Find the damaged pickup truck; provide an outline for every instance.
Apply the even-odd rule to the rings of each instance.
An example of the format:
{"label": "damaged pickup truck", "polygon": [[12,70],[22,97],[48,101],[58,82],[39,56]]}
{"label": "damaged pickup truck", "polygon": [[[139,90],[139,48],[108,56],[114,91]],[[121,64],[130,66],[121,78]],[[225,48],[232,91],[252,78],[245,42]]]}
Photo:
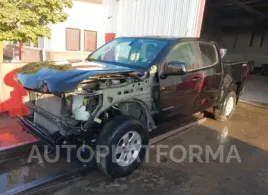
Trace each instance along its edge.
{"label": "damaged pickup truck", "polygon": [[67,61],[29,63],[19,70],[16,77],[23,87],[29,91],[29,99],[27,105],[31,113],[27,116],[17,116],[18,120],[22,127],[52,148],[57,145],[70,144],[75,144],[79,146],[90,145],[96,148],[96,156],[102,152],[96,145],[106,145],[112,151],[113,146],[116,150],[106,155],[100,155],[100,159],[96,162],[99,168],[106,174],[114,178],[125,176],[136,170],[144,158],[149,140],[149,132],[172,119],[190,115],[213,106],[215,118],[222,121],[231,118],[248,73],[248,66],[244,62],[232,64],[222,64],[222,54],[215,43],[192,38],[139,37],[120,37],[106,44],[89,55],[84,62],[71,63]]}

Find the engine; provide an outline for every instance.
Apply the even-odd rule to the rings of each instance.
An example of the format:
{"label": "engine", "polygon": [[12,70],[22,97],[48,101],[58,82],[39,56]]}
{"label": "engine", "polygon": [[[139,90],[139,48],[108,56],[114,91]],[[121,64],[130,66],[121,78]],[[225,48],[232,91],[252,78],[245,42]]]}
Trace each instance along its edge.
{"label": "engine", "polygon": [[151,89],[149,80],[143,80],[134,76],[132,77],[121,75],[111,75],[109,76],[100,76],[96,78],[92,77],[83,81],[79,84],[74,92],[55,94],[49,94],[30,91],[30,99],[34,107],[32,107],[34,123],[43,127],[48,130],[52,134],[58,131],[63,135],[67,132],[73,129],[84,130],[88,128],[94,121],[100,124],[102,120],[106,120],[118,112],[117,104],[131,98],[140,99],[151,108]]}
{"label": "engine", "polygon": [[61,95],[53,94],[43,94],[31,91],[29,93],[30,101],[38,111],[29,107],[33,114],[33,121],[35,124],[45,128],[52,134],[60,130],[60,127],[52,121],[50,116],[61,119],[71,126],[74,126],[78,124],[86,121],[90,118],[93,111],[98,104],[98,97],[96,96],[77,95],[69,94],[59,94]]}
{"label": "engine", "polygon": [[98,104],[98,97],[82,95],[65,95],[64,100],[64,109],[63,114],[64,112],[66,117],[67,116],[74,118],[75,120],[82,121],[87,121],[90,117],[92,113]]}

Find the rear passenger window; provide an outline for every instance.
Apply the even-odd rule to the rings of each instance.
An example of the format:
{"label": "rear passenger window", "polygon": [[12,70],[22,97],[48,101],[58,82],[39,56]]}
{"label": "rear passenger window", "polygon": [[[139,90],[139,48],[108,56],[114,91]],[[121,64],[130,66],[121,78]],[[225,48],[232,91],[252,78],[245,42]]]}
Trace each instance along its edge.
{"label": "rear passenger window", "polygon": [[214,65],[218,62],[218,56],[216,52],[217,51],[215,45],[214,45],[210,43],[203,42],[199,42],[200,52],[201,57],[201,61],[200,68],[203,67]]}
{"label": "rear passenger window", "polygon": [[195,68],[194,65],[194,51],[193,44],[190,42],[181,42],[176,45],[167,57],[166,59],[166,63],[172,62],[173,61],[182,62],[184,63],[187,70],[191,70]]}

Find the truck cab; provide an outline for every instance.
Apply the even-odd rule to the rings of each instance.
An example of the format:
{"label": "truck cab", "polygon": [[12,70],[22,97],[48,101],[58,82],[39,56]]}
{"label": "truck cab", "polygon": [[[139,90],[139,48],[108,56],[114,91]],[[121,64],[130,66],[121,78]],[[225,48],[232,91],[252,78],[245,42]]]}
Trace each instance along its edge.
{"label": "truck cab", "polygon": [[213,43],[190,39],[186,39],[182,41],[178,41],[171,47],[166,56],[161,63],[159,72],[160,78],[160,91],[161,109],[164,113],[162,114],[166,117],[176,114],[186,116],[207,108],[213,106],[218,97],[218,92],[219,92],[223,74],[221,59],[217,45]]}
{"label": "truck cab", "polygon": [[[32,134],[53,149],[58,145],[74,144],[78,147],[92,146],[94,148],[96,164],[107,175],[114,178],[126,176],[134,171],[140,165],[146,154],[146,147],[149,142],[149,133],[162,124],[174,118],[189,116],[194,113],[202,111],[209,107],[213,107],[215,118],[221,121],[231,118],[248,73],[246,61],[229,64],[222,63],[222,54],[215,43],[194,38],[152,37],[121,37],[113,40],[90,54],[85,61],[77,62],[64,61],[56,62],[36,62],[27,64],[19,70],[16,76],[21,85],[29,91],[29,99],[26,103],[31,113],[27,116],[17,116],[18,121],[25,130]],[[104,149],[98,146],[106,146],[107,151],[103,154]]]}

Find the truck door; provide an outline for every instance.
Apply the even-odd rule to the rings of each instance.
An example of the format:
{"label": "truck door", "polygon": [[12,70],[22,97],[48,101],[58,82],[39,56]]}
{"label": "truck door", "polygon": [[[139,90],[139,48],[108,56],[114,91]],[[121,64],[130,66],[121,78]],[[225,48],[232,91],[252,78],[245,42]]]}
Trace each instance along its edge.
{"label": "truck door", "polygon": [[220,57],[218,51],[218,49],[215,44],[206,42],[198,41],[199,42],[195,42],[195,52],[198,59],[197,68],[196,70],[202,79],[200,80],[198,92],[196,98],[194,102],[195,111],[200,111],[212,106],[214,104],[215,100],[218,96],[218,94],[220,91],[220,86],[222,78],[222,69]]}
{"label": "truck door", "polygon": [[[173,75],[162,78],[160,76],[160,109],[162,110],[161,119],[167,120],[167,118],[172,118],[177,115],[188,115],[193,112],[194,108],[194,102],[196,98],[200,84],[199,80],[203,80],[202,79],[200,74],[196,72],[190,72],[184,75]],[[184,63],[187,70],[191,70],[195,68],[197,64],[194,46],[194,42],[190,41],[184,41],[176,44],[172,50],[169,53],[164,61],[163,67],[168,69],[167,64],[173,62]]]}

